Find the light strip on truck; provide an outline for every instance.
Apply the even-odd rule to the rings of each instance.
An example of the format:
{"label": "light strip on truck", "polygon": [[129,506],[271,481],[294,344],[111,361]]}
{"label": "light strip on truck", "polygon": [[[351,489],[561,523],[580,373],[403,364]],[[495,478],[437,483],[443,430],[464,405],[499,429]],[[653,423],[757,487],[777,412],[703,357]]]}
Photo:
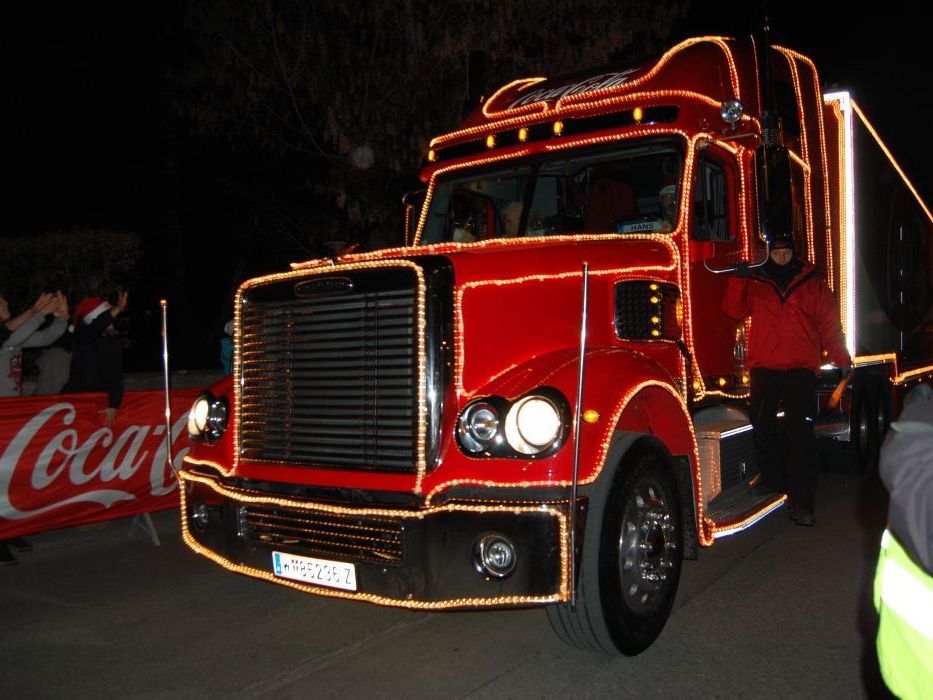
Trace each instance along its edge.
{"label": "light strip on truck", "polygon": [[915,188],[882,140],[865,115],[854,100],[851,100],[851,104],[854,111],[859,117],[866,128],[877,143],[892,165],[901,177],[905,184],[914,196],[920,206],[933,224],[933,216],[925,203]]}
{"label": "light strip on truck", "polygon": [[844,264],[843,292],[845,296],[843,312],[843,328],[846,338],[846,346],[850,356],[855,356],[856,339],[854,282],[855,270],[854,251],[855,229],[854,184],[854,150],[852,108],[853,103],[847,91],[824,94],[824,102],[837,102],[843,117],[844,147],[844,193],[845,205],[842,257]]}

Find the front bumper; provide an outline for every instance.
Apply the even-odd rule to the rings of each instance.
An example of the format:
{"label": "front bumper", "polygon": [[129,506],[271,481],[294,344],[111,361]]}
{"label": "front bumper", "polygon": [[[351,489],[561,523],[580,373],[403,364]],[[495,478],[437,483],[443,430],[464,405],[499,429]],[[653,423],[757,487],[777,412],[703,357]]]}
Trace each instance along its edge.
{"label": "front bumper", "polygon": [[[185,542],[195,551],[230,570],[314,594],[416,609],[456,609],[535,606],[569,600],[568,502],[529,503],[474,499],[421,508],[379,507],[326,503],[280,496],[226,485],[213,476],[183,470],[181,494],[182,532]],[[272,551],[350,563],[356,568],[357,591],[344,591],[278,577],[273,573]],[[479,571],[473,555],[477,539],[490,532],[504,535],[514,543],[517,562],[513,572],[500,580]],[[198,508],[206,517],[199,522],[191,517]]]}

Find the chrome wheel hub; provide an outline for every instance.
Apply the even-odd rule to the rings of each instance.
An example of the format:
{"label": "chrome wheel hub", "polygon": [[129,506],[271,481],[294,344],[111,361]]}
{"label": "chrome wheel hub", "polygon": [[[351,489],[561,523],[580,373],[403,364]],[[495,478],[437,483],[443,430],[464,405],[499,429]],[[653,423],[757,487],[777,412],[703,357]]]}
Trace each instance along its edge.
{"label": "chrome wheel hub", "polygon": [[633,497],[625,506],[618,543],[619,563],[619,579],[623,596],[631,610],[637,613],[648,613],[657,605],[674,564],[674,553],[676,549],[676,529],[670,504],[656,482],[650,479],[643,479],[636,484]]}

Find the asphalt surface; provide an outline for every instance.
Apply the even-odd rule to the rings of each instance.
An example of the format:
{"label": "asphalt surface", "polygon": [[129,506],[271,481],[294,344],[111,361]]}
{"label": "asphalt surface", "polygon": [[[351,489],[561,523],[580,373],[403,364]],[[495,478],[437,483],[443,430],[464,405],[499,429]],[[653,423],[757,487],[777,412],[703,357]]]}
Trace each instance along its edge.
{"label": "asphalt surface", "polygon": [[176,514],[167,511],[153,517],[163,545],[157,548],[130,519],[30,537],[35,551],[19,555],[19,565],[0,568],[0,698],[197,697],[375,698],[724,697],[885,697],[874,651],[875,616],[871,606],[871,581],[886,510],[884,489],[873,479],[824,474],[816,528],[793,526],[782,509],[748,532],[721,541],[685,566],[675,610],[657,643],[638,657],[608,657],[566,647],[553,634],[542,610],[428,614],[315,597],[229,573],[188,551],[180,542]]}

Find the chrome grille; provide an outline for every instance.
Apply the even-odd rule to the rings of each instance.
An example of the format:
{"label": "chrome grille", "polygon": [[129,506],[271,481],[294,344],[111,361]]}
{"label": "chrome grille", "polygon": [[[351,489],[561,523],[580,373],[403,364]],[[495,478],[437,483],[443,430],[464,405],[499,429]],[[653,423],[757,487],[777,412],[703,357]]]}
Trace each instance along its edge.
{"label": "chrome grille", "polygon": [[352,275],[281,281],[247,290],[242,303],[239,348],[241,387],[238,417],[240,454],[243,459],[294,465],[412,472],[417,470],[418,396],[417,279],[410,267],[355,271]]}
{"label": "chrome grille", "polygon": [[239,518],[240,532],[247,540],[275,546],[284,546],[319,555],[385,564],[394,564],[402,562],[402,525],[400,521],[384,518],[347,516],[278,507],[249,505],[240,507]]}

